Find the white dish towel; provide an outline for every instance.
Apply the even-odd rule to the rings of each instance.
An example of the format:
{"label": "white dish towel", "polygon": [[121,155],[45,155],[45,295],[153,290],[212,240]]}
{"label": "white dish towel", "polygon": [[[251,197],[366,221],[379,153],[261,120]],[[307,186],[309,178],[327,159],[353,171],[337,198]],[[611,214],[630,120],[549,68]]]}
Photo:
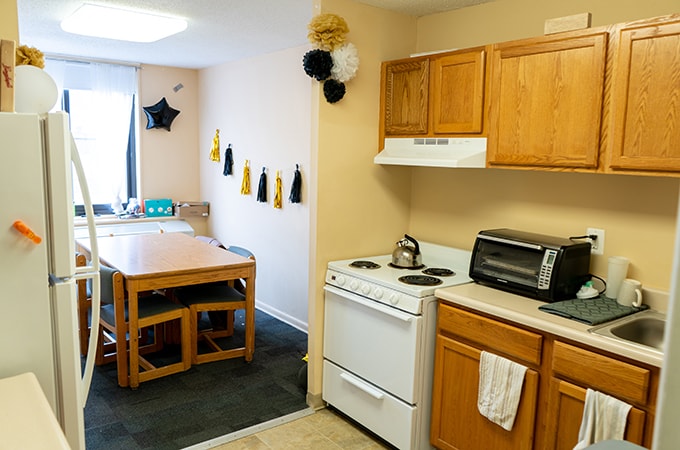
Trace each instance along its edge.
{"label": "white dish towel", "polygon": [[480,374],[478,396],[478,409],[481,415],[508,431],[513,427],[521,395],[525,375],[527,368],[512,361],[488,352],[481,351],[479,370]]}
{"label": "white dish towel", "polygon": [[592,444],[605,440],[623,440],[625,431],[627,418],[631,405],[612,397],[594,390],[587,389],[582,420],[579,432],[578,442],[573,450],[580,450],[585,448]]}

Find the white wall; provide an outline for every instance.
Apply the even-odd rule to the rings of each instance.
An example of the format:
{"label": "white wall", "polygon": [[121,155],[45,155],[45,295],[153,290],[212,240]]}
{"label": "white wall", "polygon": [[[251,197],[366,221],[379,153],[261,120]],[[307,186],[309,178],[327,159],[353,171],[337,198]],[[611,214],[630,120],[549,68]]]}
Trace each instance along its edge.
{"label": "white wall", "polygon": [[[309,175],[310,168],[311,102],[311,80],[302,70],[302,57],[309,48],[305,46],[205,69],[199,72],[199,149],[201,198],[210,202],[210,216],[208,220],[208,232],[226,245],[236,245],[248,248],[255,254],[257,262],[256,300],[258,307],[303,330],[307,331],[308,274],[310,239]],[[296,163],[300,165],[302,176],[302,204],[291,204],[288,199]],[[267,168],[268,194],[267,203],[256,202],[258,184],[263,165]],[[283,205],[281,209],[273,208],[276,170],[282,171]],[[232,176],[223,176],[224,154],[228,143],[232,144],[234,163]],[[250,161],[251,195],[240,195],[245,159]],[[220,163],[209,161],[209,155],[216,129],[220,130]]]}

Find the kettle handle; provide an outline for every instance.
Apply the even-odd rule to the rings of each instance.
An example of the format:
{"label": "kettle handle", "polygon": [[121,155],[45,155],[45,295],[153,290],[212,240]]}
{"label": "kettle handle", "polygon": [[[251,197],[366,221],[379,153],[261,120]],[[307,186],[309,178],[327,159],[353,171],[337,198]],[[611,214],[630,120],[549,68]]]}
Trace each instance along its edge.
{"label": "kettle handle", "polygon": [[414,243],[415,247],[414,254],[416,255],[420,254],[419,247],[419,243],[412,237],[406,234],[404,236],[405,238],[413,243]]}

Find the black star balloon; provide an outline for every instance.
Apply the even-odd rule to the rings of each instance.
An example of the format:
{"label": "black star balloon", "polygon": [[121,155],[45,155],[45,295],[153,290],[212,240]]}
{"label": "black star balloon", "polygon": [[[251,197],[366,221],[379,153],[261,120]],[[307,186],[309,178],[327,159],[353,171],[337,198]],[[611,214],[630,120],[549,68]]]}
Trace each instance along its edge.
{"label": "black star balloon", "polygon": [[154,105],[143,108],[147,118],[147,124],[146,129],[159,128],[164,128],[170,131],[171,124],[180,111],[172,108],[167,102],[164,96],[159,102]]}

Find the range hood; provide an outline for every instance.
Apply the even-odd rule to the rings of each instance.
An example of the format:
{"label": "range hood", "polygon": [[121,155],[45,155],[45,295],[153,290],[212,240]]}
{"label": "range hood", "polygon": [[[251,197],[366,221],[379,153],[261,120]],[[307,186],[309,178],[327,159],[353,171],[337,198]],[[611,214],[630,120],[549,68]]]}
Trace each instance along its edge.
{"label": "range hood", "polygon": [[442,167],[476,168],[484,168],[486,164],[486,138],[386,138],[384,148],[374,159],[374,163],[386,165],[396,165]]}

